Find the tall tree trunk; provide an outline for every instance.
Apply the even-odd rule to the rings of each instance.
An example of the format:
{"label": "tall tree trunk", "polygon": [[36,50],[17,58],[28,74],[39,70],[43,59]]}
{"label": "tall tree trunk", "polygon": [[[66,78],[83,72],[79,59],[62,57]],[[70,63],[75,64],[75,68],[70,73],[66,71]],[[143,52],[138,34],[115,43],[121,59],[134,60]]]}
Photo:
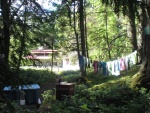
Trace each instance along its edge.
{"label": "tall tree trunk", "polygon": [[3,37],[4,41],[4,49],[6,50],[2,51],[5,53],[3,53],[5,57],[4,60],[5,58],[5,62],[9,67],[9,54],[10,40],[10,29],[9,31],[10,27],[10,18],[9,20],[10,14],[10,10],[9,5],[10,7],[10,1],[8,0],[1,0],[2,15],[3,19],[3,35],[4,39]]}
{"label": "tall tree trunk", "polygon": [[[80,14],[80,25],[81,39],[81,43],[82,55],[86,57],[85,45],[85,41],[84,32],[85,34],[84,29],[84,17],[83,13],[84,15],[83,10],[83,0],[80,0],[79,12]],[[84,78],[86,75],[86,66],[84,70],[83,69],[81,73]]]}
{"label": "tall tree trunk", "polygon": [[10,7],[11,1],[9,0],[1,0],[0,5],[1,5],[2,21],[3,22],[1,26],[2,28],[2,37],[1,35],[2,39],[0,45],[1,46],[3,47],[1,49],[0,47],[1,53],[3,56],[4,54],[4,58],[1,59],[0,57],[0,95],[1,95],[0,97],[3,98],[4,96],[3,87],[9,84],[10,84],[10,80],[13,78],[10,78],[14,75],[10,74],[9,61],[9,55],[10,39],[10,17],[9,19],[10,15]]}
{"label": "tall tree trunk", "polygon": [[128,2],[129,14],[128,12],[129,21],[131,29],[131,41],[133,48],[132,49],[133,51],[138,50],[137,41],[136,35],[136,31],[135,18],[135,13],[133,0],[128,0]]}
{"label": "tall tree trunk", "polygon": [[145,44],[144,39],[145,39],[144,36],[144,28],[147,24],[147,20],[146,17],[147,19],[146,12],[145,8],[141,5],[140,4],[141,12],[140,17],[141,25],[141,29],[142,33],[141,31],[142,41],[142,47],[141,58],[143,61],[144,58],[144,53],[145,55],[144,51],[145,45],[144,42]]}
{"label": "tall tree trunk", "polygon": [[[150,89],[150,34],[147,35],[144,31],[143,33],[143,46],[142,44],[143,48],[143,54],[142,65],[140,69],[140,77],[141,77],[138,82],[140,84],[137,84],[141,87],[145,87]],[[150,30],[150,24],[149,17],[150,19],[149,12],[146,13],[146,9],[142,4],[141,6],[143,19],[142,17],[142,24],[143,32],[147,26],[148,27],[149,27]]]}
{"label": "tall tree trunk", "polygon": [[142,36],[143,40],[142,45],[143,50],[142,63],[139,73],[133,81],[132,84],[133,86],[144,87],[150,89],[150,34],[146,34],[144,33],[144,29],[147,27],[149,27],[150,30],[150,24],[149,19],[150,17],[146,16],[148,15],[146,12],[146,10],[144,6],[142,4],[141,6],[142,13],[141,16],[141,21],[143,33],[143,38]]}

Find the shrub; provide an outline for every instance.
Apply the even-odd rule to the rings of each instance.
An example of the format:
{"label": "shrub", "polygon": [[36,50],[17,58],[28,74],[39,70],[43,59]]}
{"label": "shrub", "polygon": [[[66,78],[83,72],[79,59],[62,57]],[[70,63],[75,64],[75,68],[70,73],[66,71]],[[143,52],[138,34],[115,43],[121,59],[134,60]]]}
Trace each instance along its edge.
{"label": "shrub", "polygon": [[21,70],[19,76],[24,80],[26,84],[31,84],[36,83],[40,85],[48,82],[52,82],[55,81],[56,74],[54,73],[49,72],[51,71],[45,70],[38,70],[32,69],[29,69],[25,70]]}

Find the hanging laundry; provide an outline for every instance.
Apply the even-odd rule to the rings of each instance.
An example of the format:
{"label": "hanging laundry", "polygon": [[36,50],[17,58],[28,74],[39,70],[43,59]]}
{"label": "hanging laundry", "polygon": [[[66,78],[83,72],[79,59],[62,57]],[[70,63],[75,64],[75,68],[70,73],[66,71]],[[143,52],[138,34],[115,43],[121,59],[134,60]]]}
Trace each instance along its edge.
{"label": "hanging laundry", "polygon": [[113,69],[113,75],[117,76],[120,75],[120,69],[118,69],[118,60],[114,60],[113,63],[114,68]]}
{"label": "hanging laundry", "polygon": [[107,68],[106,66],[107,70],[107,75],[110,75],[110,69],[109,71],[110,64],[111,63],[107,62],[106,63]]}
{"label": "hanging laundry", "polygon": [[130,64],[130,55],[127,55],[125,58],[125,60],[126,70],[130,70],[131,65]]}
{"label": "hanging laundry", "polygon": [[128,58],[128,63],[127,61],[128,65],[128,68],[127,68],[129,71],[131,66],[129,65],[131,64],[130,61],[131,63],[129,56]]}
{"label": "hanging laundry", "polygon": [[104,76],[107,75],[107,67],[106,62],[100,62],[100,65],[102,69],[102,73]]}
{"label": "hanging laundry", "polygon": [[115,65],[114,61],[111,61],[112,71],[112,75],[115,75],[114,67],[115,69],[114,65]]}
{"label": "hanging laundry", "polygon": [[87,59],[87,68],[88,68],[92,67],[89,65],[91,65],[91,61],[88,57]]}
{"label": "hanging laundry", "polygon": [[106,63],[107,67],[107,71],[108,69],[107,73],[108,75],[112,75],[112,65],[111,61],[110,61]]}
{"label": "hanging laundry", "polygon": [[80,55],[79,56],[79,61],[80,71],[83,71],[85,67],[84,64],[84,56]]}
{"label": "hanging laundry", "polygon": [[89,59],[89,68],[93,66],[91,65],[93,64],[91,59]]}
{"label": "hanging laundry", "polygon": [[98,61],[94,61],[93,63],[94,71],[97,75],[98,72]]}
{"label": "hanging laundry", "polygon": [[120,71],[120,59],[118,59],[117,62],[117,70]]}
{"label": "hanging laundry", "polygon": [[89,59],[89,67],[93,67],[93,60],[91,59]]}
{"label": "hanging laundry", "polygon": [[87,57],[86,59],[86,63],[87,61],[86,67],[88,68],[89,63],[89,59]]}
{"label": "hanging laundry", "polygon": [[129,54],[128,57],[128,64],[129,68],[128,66],[129,70],[133,65],[132,54]]}
{"label": "hanging laundry", "polygon": [[99,61],[98,64],[98,71],[99,75],[103,75],[103,62]]}
{"label": "hanging laundry", "polygon": [[99,75],[102,74],[101,71],[101,61],[99,61],[98,64],[98,73]]}
{"label": "hanging laundry", "polygon": [[128,60],[127,56],[125,57],[124,58],[124,63],[127,71],[128,69]]}
{"label": "hanging laundry", "polygon": [[118,67],[117,60],[114,60],[114,74],[118,69]]}
{"label": "hanging laundry", "polygon": [[116,76],[120,75],[120,71],[127,70],[129,70],[133,65],[137,64],[137,51],[134,52],[120,59],[112,61],[106,62],[100,62],[94,61],[93,65],[95,73],[99,72],[98,71],[98,69],[102,69],[102,74],[105,75],[116,75]]}
{"label": "hanging laundry", "polygon": [[132,53],[133,57],[133,63],[134,65],[137,64],[137,51],[135,51]]}
{"label": "hanging laundry", "polygon": [[121,71],[126,69],[125,64],[125,60],[126,59],[122,58],[120,60],[120,69]]}
{"label": "hanging laundry", "polygon": [[87,58],[86,57],[82,57],[84,58],[84,66],[86,69],[87,65]]}
{"label": "hanging laundry", "polygon": [[137,64],[137,51],[136,51],[132,53],[127,56],[129,61],[128,61],[130,69],[133,65]]}

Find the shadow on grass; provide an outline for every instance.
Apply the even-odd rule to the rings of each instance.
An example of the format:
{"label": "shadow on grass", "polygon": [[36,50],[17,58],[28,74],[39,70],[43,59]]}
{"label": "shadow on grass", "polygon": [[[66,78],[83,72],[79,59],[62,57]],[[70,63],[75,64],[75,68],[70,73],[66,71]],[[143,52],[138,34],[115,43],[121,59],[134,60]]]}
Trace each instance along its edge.
{"label": "shadow on grass", "polygon": [[108,82],[117,80],[122,79],[125,77],[128,77],[129,79],[133,77],[131,76],[134,76],[138,71],[140,67],[139,66],[135,66],[133,67],[128,71],[123,71],[122,70],[121,75],[117,76],[110,76],[96,75],[92,72],[87,75],[87,78],[89,82],[87,84],[91,87],[94,85],[100,84]]}

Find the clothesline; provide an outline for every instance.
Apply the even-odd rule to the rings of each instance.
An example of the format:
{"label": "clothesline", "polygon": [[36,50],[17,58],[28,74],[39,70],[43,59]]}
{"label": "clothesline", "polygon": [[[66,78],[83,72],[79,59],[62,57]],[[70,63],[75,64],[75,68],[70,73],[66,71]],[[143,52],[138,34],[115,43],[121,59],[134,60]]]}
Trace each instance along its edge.
{"label": "clothesline", "polygon": [[[101,72],[102,69],[102,75],[113,75],[117,76],[120,75],[120,71],[127,70],[128,70],[134,65],[138,62],[138,60],[137,51],[135,51],[131,53],[126,56],[115,60],[109,61],[105,62],[107,61],[99,61],[95,60],[93,61],[93,65],[94,71],[96,74]],[[92,61],[87,58],[81,55],[79,57],[79,63],[80,69],[81,71],[85,69],[85,67],[89,67],[91,62]]]}
{"label": "clothesline", "polygon": [[[108,62],[102,61],[97,62],[97,64],[93,64],[94,69],[95,73],[98,73],[99,69],[102,69],[102,74],[105,75],[116,75],[116,76],[120,75],[120,71],[127,70],[131,69],[129,68],[131,67],[137,63],[137,51],[135,51],[133,52],[128,55],[118,59],[111,61],[106,61]],[[95,61],[94,63],[96,63]]]}

